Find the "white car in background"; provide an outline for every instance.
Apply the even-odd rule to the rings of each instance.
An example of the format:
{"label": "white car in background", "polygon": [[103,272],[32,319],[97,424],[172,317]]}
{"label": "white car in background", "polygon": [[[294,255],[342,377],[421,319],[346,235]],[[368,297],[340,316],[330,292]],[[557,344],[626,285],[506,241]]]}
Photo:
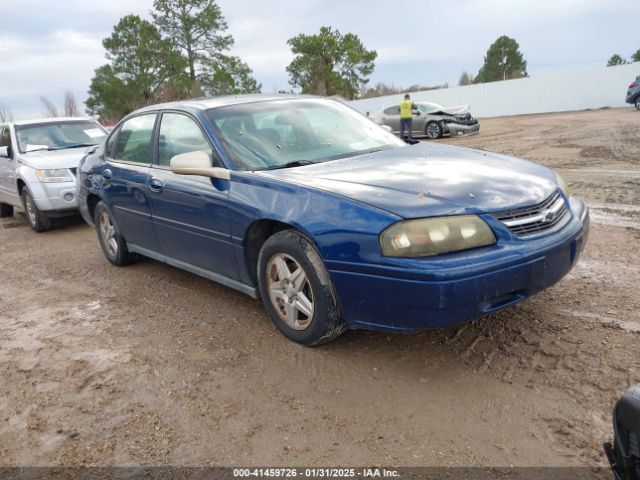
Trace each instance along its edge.
{"label": "white car in background", "polygon": [[49,227],[51,218],[77,214],[76,179],[76,171],[80,161],[88,147],[101,143],[107,134],[106,130],[94,120],[85,118],[47,118],[49,119],[22,121],[0,124],[0,217],[12,216],[14,207],[22,207],[33,230],[40,233]]}

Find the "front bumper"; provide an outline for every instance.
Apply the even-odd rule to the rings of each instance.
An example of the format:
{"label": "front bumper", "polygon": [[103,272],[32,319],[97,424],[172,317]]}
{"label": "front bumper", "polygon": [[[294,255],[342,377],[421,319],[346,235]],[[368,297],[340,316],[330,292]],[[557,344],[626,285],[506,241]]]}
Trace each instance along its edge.
{"label": "front bumper", "polygon": [[584,247],[589,229],[589,213],[585,205],[577,199],[572,199],[572,220],[565,227],[539,242],[523,240],[518,252],[505,255],[504,261],[475,261],[462,268],[458,265],[449,270],[441,268],[436,275],[430,271],[422,271],[423,278],[414,270],[404,275],[380,268],[380,273],[329,269],[334,284],[341,303],[343,315],[350,328],[363,328],[395,332],[415,332],[427,329],[463,323],[483,314],[499,310],[519,302],[556,283],[568,273],[575,264]]}
{"label": "front bumper", "polygon": [[473,135],[479,133],[480,126],[479,123],[472,125],[465,125],[454,123],[446,123],[445,127],[447,131],[450,135],[452,137],[468,135]]}
{"label": "front bumper", "polygon": [[69,182],[50,183],[34,182],[30,182],[28,186],[38,209],[46,213],[50,216],[72,214],[77,212],[78,202],[76,192],[76,180]]}

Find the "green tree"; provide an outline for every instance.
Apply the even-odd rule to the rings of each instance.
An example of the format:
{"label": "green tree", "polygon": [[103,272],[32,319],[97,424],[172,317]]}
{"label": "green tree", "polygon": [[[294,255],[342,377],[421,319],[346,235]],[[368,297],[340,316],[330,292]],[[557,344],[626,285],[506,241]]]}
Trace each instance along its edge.
{"label": "green tree", "polygon": [[208,62],[204,64],[204,70],[205,74],[201,76],[200,80],[203,87],[210,93],[214,95],[243,94],[241,93],[259,93],[261,89],[261,85],[252,76],[252,70],[243,62],[237,57],[220,55],[215,62]]}
{"label": "green tree", "polygon": [[624,65],[628,62],[622,57],[618,54],[613,54],[610,58],[607,63],[607,67],[612,66]]}
{"label": "green tree", "polygon": [[632,53],[631,60],[633,62],[640,62],[640,49],[638,49],[633,55]]}
{"label": "green tree", "polygon": [[89,113],[98,115],[104,119],[115,120],[141,106],[153,103],[163,96],[167,90],[181,92],[184,97],[190,86],[186,72],[186,62],[180,53],[173,46],[169,40],[162,39],[159,31],[153,24],[135,15],[128,15],[121,19],[110,36],[102,41],[106,52],[106,57],[109,63],[97,69],[90,85],[89,98],[86,103]]}
{"label": "green tree", "polygon": [[287,68],[292,86],[301,88],[303,93],[311,93],[321,95],[338,95],[351,99],[355,97],[359,90],[360,85],[368,83],[368,78],[375,68],[374,62],[378,53],[374,50],[367,50],[357,35],[350,33],[343,35],[329,27],[321,27],[319,34],[313,35],[300,34],[287,41],[295,57]]}
{"label": "green tree", "polygon": [[200,86],[212,94],[235,93],[258,93],[262,87],[252,76],[252,69],[238,58],[225,54],[234,44],[233,36],[225,33],[228,27],[220,9],[215,0],[154,0],[154,8],[151,12],[155,25],[184,56],[188,66],[188,72],[191,82],[199,82]]}
{"label": "green tree", "polygon": [[489,48],[484,58],[484,63],[478,74],[474,80],[475,83],[482,83],[524,77],[528,76],[526,69],[527,63],[519,49],[519,43],[514,39],[503,35],[496,40]]}

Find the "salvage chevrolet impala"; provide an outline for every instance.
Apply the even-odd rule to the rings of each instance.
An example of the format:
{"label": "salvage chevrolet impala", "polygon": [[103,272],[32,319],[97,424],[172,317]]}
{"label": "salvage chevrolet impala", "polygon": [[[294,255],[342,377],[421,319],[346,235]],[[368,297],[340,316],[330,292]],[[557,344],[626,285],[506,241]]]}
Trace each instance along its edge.
{"label": "salvage chevrolet impala", "polygon": [[410,146],[340,102],[312,97],[239,96],[187,101],[146,107],[121,120],[102,145],[89,152],[80,165],[78,192],[81,214],[96,230],[100,245],[108,261],[121,267],[141,255],[176,266],[261,299],[277,328],[290,339],[308,346],[331,341],[346,329],[366,328],[395,332],[410,332],[459,323],[512,305],[559,281],[574,265],[584,245],[589,226],[588,209],[552,170],[526,160],[443,144]]}

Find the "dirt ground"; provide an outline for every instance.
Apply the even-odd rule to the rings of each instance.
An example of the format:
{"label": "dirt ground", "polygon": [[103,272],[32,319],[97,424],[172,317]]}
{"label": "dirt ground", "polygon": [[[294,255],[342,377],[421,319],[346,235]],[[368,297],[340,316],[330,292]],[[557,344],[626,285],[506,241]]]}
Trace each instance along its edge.
{"label": "dirt ground", "polygon": [[77,218],[43,235],[31,232],[22,213],[0,222],[0,465],[256,465],[535,466],[605,465],[599,445],[611,437],[610,415],[615,400],[627,386],[640,380],[640,113],[630,108],[482,120],[479,136],[442,141],[521,156],[556,168],[592,209],[592,232],[579,265],[556,286],[512,308],[460,327],[406,336],[360,331],[348,332],[332,344],[313,349],[297,346],[277,332],[258,302],[215,283],[147,259],[123,269],[110,266],[101,253],[94,231]]}

